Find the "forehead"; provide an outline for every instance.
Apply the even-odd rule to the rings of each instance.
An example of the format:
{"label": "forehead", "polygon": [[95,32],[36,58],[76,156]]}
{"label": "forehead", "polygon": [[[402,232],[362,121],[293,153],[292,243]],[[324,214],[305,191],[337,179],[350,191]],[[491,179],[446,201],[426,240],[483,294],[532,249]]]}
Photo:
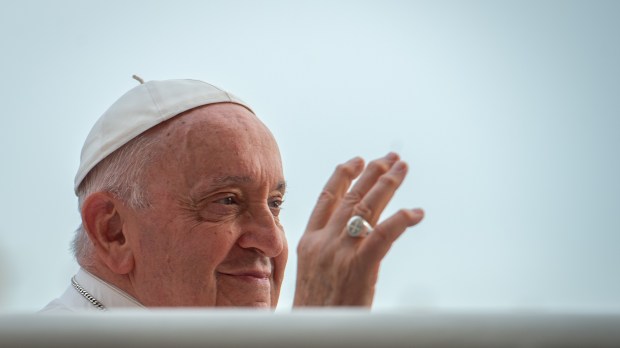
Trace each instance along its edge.
{"label": "forehead", "polygon": [[206,146],[211,150],[215,147],[218,151],[213,151],[208,157],[212,158],[222,152],[233,151],[238,148],[242,148],[248,145],[255,146],[258,154],[260,149],[270,152],[279,152],[274,138],[268,129],[255,115],[245,108],[239,105],[230,103],[220,103],[196,108],[178,116],[169,121],[162,133],[163,143],[172,148],[180,146],[186,146],[182,149],[189,153],[194,153]]}
{"label": "forehead", "polygon": [[159,159],[166,168],[159,168],[160,174],[164,174],[170,179],[178,174],[189,184],[207,180],[221,180],[221,178],[244,178],[243,182],[258,181],[283,181],[280,154],[275,140],[267,128],[255,115],[240,105],[229,103],[220,103],[197,108],[171,119],[158,130],[161,155]]}

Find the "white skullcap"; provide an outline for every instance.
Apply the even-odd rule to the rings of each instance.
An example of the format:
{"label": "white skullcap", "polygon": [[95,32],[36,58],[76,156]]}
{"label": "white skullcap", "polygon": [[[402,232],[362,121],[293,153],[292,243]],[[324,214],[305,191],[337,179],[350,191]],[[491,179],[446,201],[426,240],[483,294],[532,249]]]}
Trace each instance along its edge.
{"label": "white skullcap", "polygon": [[88,135],[82,148],[80,165],[74,181],[74,189],[76,193],[81,182],[96,165],[106,157],[143,132],[179,114],[199,106],[225,102],[235,103],[243,106],[252,111],[244,102],[227,92],[207,83],[196,80],[166,80],[164,81],[149,81],[132,89],[119,98],[97,121]]}

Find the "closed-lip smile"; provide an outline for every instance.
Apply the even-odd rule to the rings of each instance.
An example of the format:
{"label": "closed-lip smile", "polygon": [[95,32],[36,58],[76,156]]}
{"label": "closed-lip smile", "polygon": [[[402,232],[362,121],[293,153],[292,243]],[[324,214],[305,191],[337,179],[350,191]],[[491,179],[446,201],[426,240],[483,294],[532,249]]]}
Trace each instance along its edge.
{"label": "closed-lip smile", "polygon": [[268,279],[271,277],[271,272],[267,271],[259,270],[243,270],[239,271],[232,271],[218,272],[221,274],[226,276],[241,277],[245,278]]}

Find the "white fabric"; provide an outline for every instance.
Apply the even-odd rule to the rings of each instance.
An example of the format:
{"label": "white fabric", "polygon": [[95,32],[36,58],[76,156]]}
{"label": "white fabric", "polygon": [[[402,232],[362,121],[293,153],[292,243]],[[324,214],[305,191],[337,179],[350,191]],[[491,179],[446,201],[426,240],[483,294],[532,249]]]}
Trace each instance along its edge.
{"label": "white fabric", "polygon": [[[138,301],[121,290],[95,276],[83,269],[80,269],[75,277],[78,284],[102,304],[109,310],[116,308],[145,308]],[[58,298],[54,300],[39,312],[74,312],[88,310],[100,311],[74,288],[70,283],[65,292]]]}
{"label": "white fabric", "polygon": [[229,93],[207,83],[196,80],[165,80],[163,81],[149,81],[132,89],[119,98],[96,122],[86,139],[82,149],[80,165],[74,181],[74,188],[76,192],[81,182],[91,169],[106,157],[143,132],[179,114],[199,106],[211,104],[227,102],[239,104],[252,111],[243,101]]}

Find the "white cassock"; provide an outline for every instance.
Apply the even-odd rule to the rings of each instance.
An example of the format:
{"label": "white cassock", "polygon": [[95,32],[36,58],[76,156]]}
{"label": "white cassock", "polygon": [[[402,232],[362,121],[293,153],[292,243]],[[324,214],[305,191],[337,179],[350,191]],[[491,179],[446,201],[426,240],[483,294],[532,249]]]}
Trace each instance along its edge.
{"label": "white cassock", "polygon": [[[146,308],[135,299],[113,285],[109,284],[81,268],[75,276],[75,280],[79,286],[100,303],[107,309],[122,308]],[[90,310],[96,311],[100,310],[71,284],[69,286],[63,294],[58,298],[52,301],[40,311],[41,313],[52,312],[72,312]]]}

